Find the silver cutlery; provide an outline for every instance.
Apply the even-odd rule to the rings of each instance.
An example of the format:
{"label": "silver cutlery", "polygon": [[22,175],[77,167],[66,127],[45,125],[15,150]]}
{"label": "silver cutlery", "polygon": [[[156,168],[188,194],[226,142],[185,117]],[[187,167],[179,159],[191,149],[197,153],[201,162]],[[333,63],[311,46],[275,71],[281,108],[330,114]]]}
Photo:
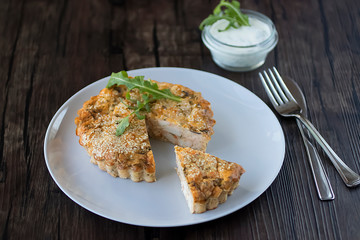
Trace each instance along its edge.
{"label": "silver cutlery", "polygon": [[301,121],[303,125],[307,128],[310,133],[323,149],[340,175],[346,186],[350,187],[354,187],[360,184],[360,176],[348,167],[333,150],[308,119],[304,115],[303,110],[294,98],[281,77],[277,71],[274,66],[272,71],[268,68],[269,76],[265,71],[263,72],[265,77],[261,76],[260,78],[268,96],[276,111],[281,115],[285,117],[295,117]]}
{"label": "silver cutlery", "polygon": [[[318,195],[321,200],[333,200],[335,197],[334,193],[322,163],[319,155],[316,148],[312,144],[309,140],[307,136],[309,136],[308,130],[304,128],[299,119],[296,119],[297,124],[303,139],[309,162]],[[307,107],[305,98],[301,90],[297,84],[291,79],[287,77],[283,77],[284,82],[303,111],[303,115],[307,118]],[[304,135],[306,131],[307,135]]]}

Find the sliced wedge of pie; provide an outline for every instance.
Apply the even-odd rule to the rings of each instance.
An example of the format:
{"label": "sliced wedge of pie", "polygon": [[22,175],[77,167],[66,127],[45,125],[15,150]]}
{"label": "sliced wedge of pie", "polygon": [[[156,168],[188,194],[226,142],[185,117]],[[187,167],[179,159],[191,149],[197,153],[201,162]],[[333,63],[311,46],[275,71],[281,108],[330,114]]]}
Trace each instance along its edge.
{"label": "sliced wedge of pie", "polygon": [[100,169],[106,171],[111,175],[115,177],[128,178],[136,182],[144,180],[148,182],[153,182],[156,180],[155,175],[155,164],[144,119],[140,120],[132,114],[129,119],[129,126],[121,136],[116,136],[116,131],[118,122],[129,114],[130,110],[121,101],[121,87],[116,90],[104,88],[100,93],[84,103],[82,108],[78,111],[78,116],[75,120],[75,124],[77,125],[76,134],[80,137],[79,142],[87,151],[91,158],[91,162],[98,165]]}
{"label": "sliced wedge of pie", "polygon": [[226,161],[206,153],[186,147],[186,149],[175,145],[177,172],[180,179],[182,190],[191,213],[201,213],[211,209],[215,209],[220,203],[224,203],[238,185],[241,176],[245,171],[241,166],[235,163]]}
{"label": "sliced wedge of pie", "polygon": [[175,95],[181,97],[180,103],[169,99],[161,99],[151,104],[151,111],[147,114],[146,120],[148,131],[150,136],[161,140],[173,143],[173,144],[185,147],[190,147],[198,150],[205,151],[208,143],[214,133],[213,128],[215,121],[213,118],[213,113],[210,107],[210,103],[202,97],[201,92],[196,92],[188,88],[178,84],[174,84],[163,82],[157,82],[159,89],[169,89]]}

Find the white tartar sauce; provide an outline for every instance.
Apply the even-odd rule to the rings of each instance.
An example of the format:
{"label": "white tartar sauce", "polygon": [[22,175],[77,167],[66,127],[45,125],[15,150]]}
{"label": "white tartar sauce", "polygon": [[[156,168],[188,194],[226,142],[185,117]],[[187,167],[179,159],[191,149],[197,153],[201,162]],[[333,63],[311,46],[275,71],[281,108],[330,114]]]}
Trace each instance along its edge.
{"label": "white tartar sauce", "polygon": [[210,29],[210,34],[217,40],[223,43],[235,46],[246,46],[255,45],[267,39],[272,34],[267,24],[253,17],[249,16],[249,20],[250,26],[242,26],[239,28],[235,28],[231,27],[231,28],[225,31],[218,31],[225,29],[228,24],[228,21],[224,19],[218,21],[213,24]]}

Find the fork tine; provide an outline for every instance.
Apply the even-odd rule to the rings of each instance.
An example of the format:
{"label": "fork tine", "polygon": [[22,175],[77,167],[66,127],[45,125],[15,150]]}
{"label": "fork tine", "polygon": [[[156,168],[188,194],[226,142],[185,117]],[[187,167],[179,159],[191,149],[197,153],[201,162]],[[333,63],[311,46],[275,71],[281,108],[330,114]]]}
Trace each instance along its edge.
{"label": "fork tine", "polygon": [[282,87],[280,86],[278,81],[271,70],[272,69],[268,69],[268,71],[272,80],[273,84],[274,84],[276,89],[277,89],[278,94],[279,94],[283,101],[284,102],[288,102],[289,100],[282,89]]}
{"label": "fork tine", "polygon": [[266,81],[260,72],[259,71],[259,76],[266,92],[271,102],[274,106],[278,106],[281,104],[279,103],[278,103],[276,99],[273,94],[273,93],[272,89],[271,91],[267,83],[266,82]]}
{"label": "fork tine", "polygon": [[[276,82],[280,85],[282,90],[285,94],[289,100],[293,101],[297,102],[296,101],[287,87],[284,82],[281,76],[278,72],[276,68],[274,67],[273,66],[273,70],[276,76],[277,77],[273,79],[276,80],[274,79],[278,80]],[[271,72],[271,69],[268,70]]]}
{"label": "fork tine", "polygon": [[[265,79],[269,88],[273,94],[275,98],[279,105],[284,103],[284,101],[280,96],[275,86],[274,85],[273,81],[271,81],[271,80],[266,72],[267,71],[263,71],[263,75],[265,76]],[[284,100],[287,101],[287,99]]]}

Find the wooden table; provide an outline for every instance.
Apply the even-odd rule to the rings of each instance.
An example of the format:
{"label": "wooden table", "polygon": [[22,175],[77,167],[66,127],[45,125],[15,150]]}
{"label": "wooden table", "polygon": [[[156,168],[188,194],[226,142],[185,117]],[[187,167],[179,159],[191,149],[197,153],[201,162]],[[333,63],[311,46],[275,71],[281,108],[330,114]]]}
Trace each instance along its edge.
{"label": "wooden table", "polygon": [[[85,86],[113,72],[150,67],[171,66],[198,69],[220,75],[239,83],[268,103],[267,97],[257,76],[258,70],[245,73],[228,72],[215,65],[206,47],[202,44],[198,25],[212,10],[218,1],[193,0],[175,1],[164,0],[142,1],[111,0],[107,1],[44,1],[17,1],[3,0],[0,4],[0,160],[0,237],[6,239],[174,239],[360,239],[360,188],[350,189],[346,187],[324,153],[320,152],[336,196],[334,201],[323,202],[318,199],[303,145],[295,121],[278,117],[286,136],[286,153],[283,167],[272,185],[257,199],[245,207],[227,216],[213,221],[191,226],[170,228],[154,228],[128,225],[103,218],[81,207],[67,197],[54,182],[45,165],[43,148],[45,132],[51,119],[59,107],[70,97]],[[265,64],[259,70],[275,65],[282,73],[294,77],[304,92],[310,107],[309,118],[347,164],[356,171],[360,172],[360,3],[356,0],[282,1],[242,1],[242,7],[260,12],[270,17],[275,24],[279,34],[279,42],[275,50],[270,53]]]}

